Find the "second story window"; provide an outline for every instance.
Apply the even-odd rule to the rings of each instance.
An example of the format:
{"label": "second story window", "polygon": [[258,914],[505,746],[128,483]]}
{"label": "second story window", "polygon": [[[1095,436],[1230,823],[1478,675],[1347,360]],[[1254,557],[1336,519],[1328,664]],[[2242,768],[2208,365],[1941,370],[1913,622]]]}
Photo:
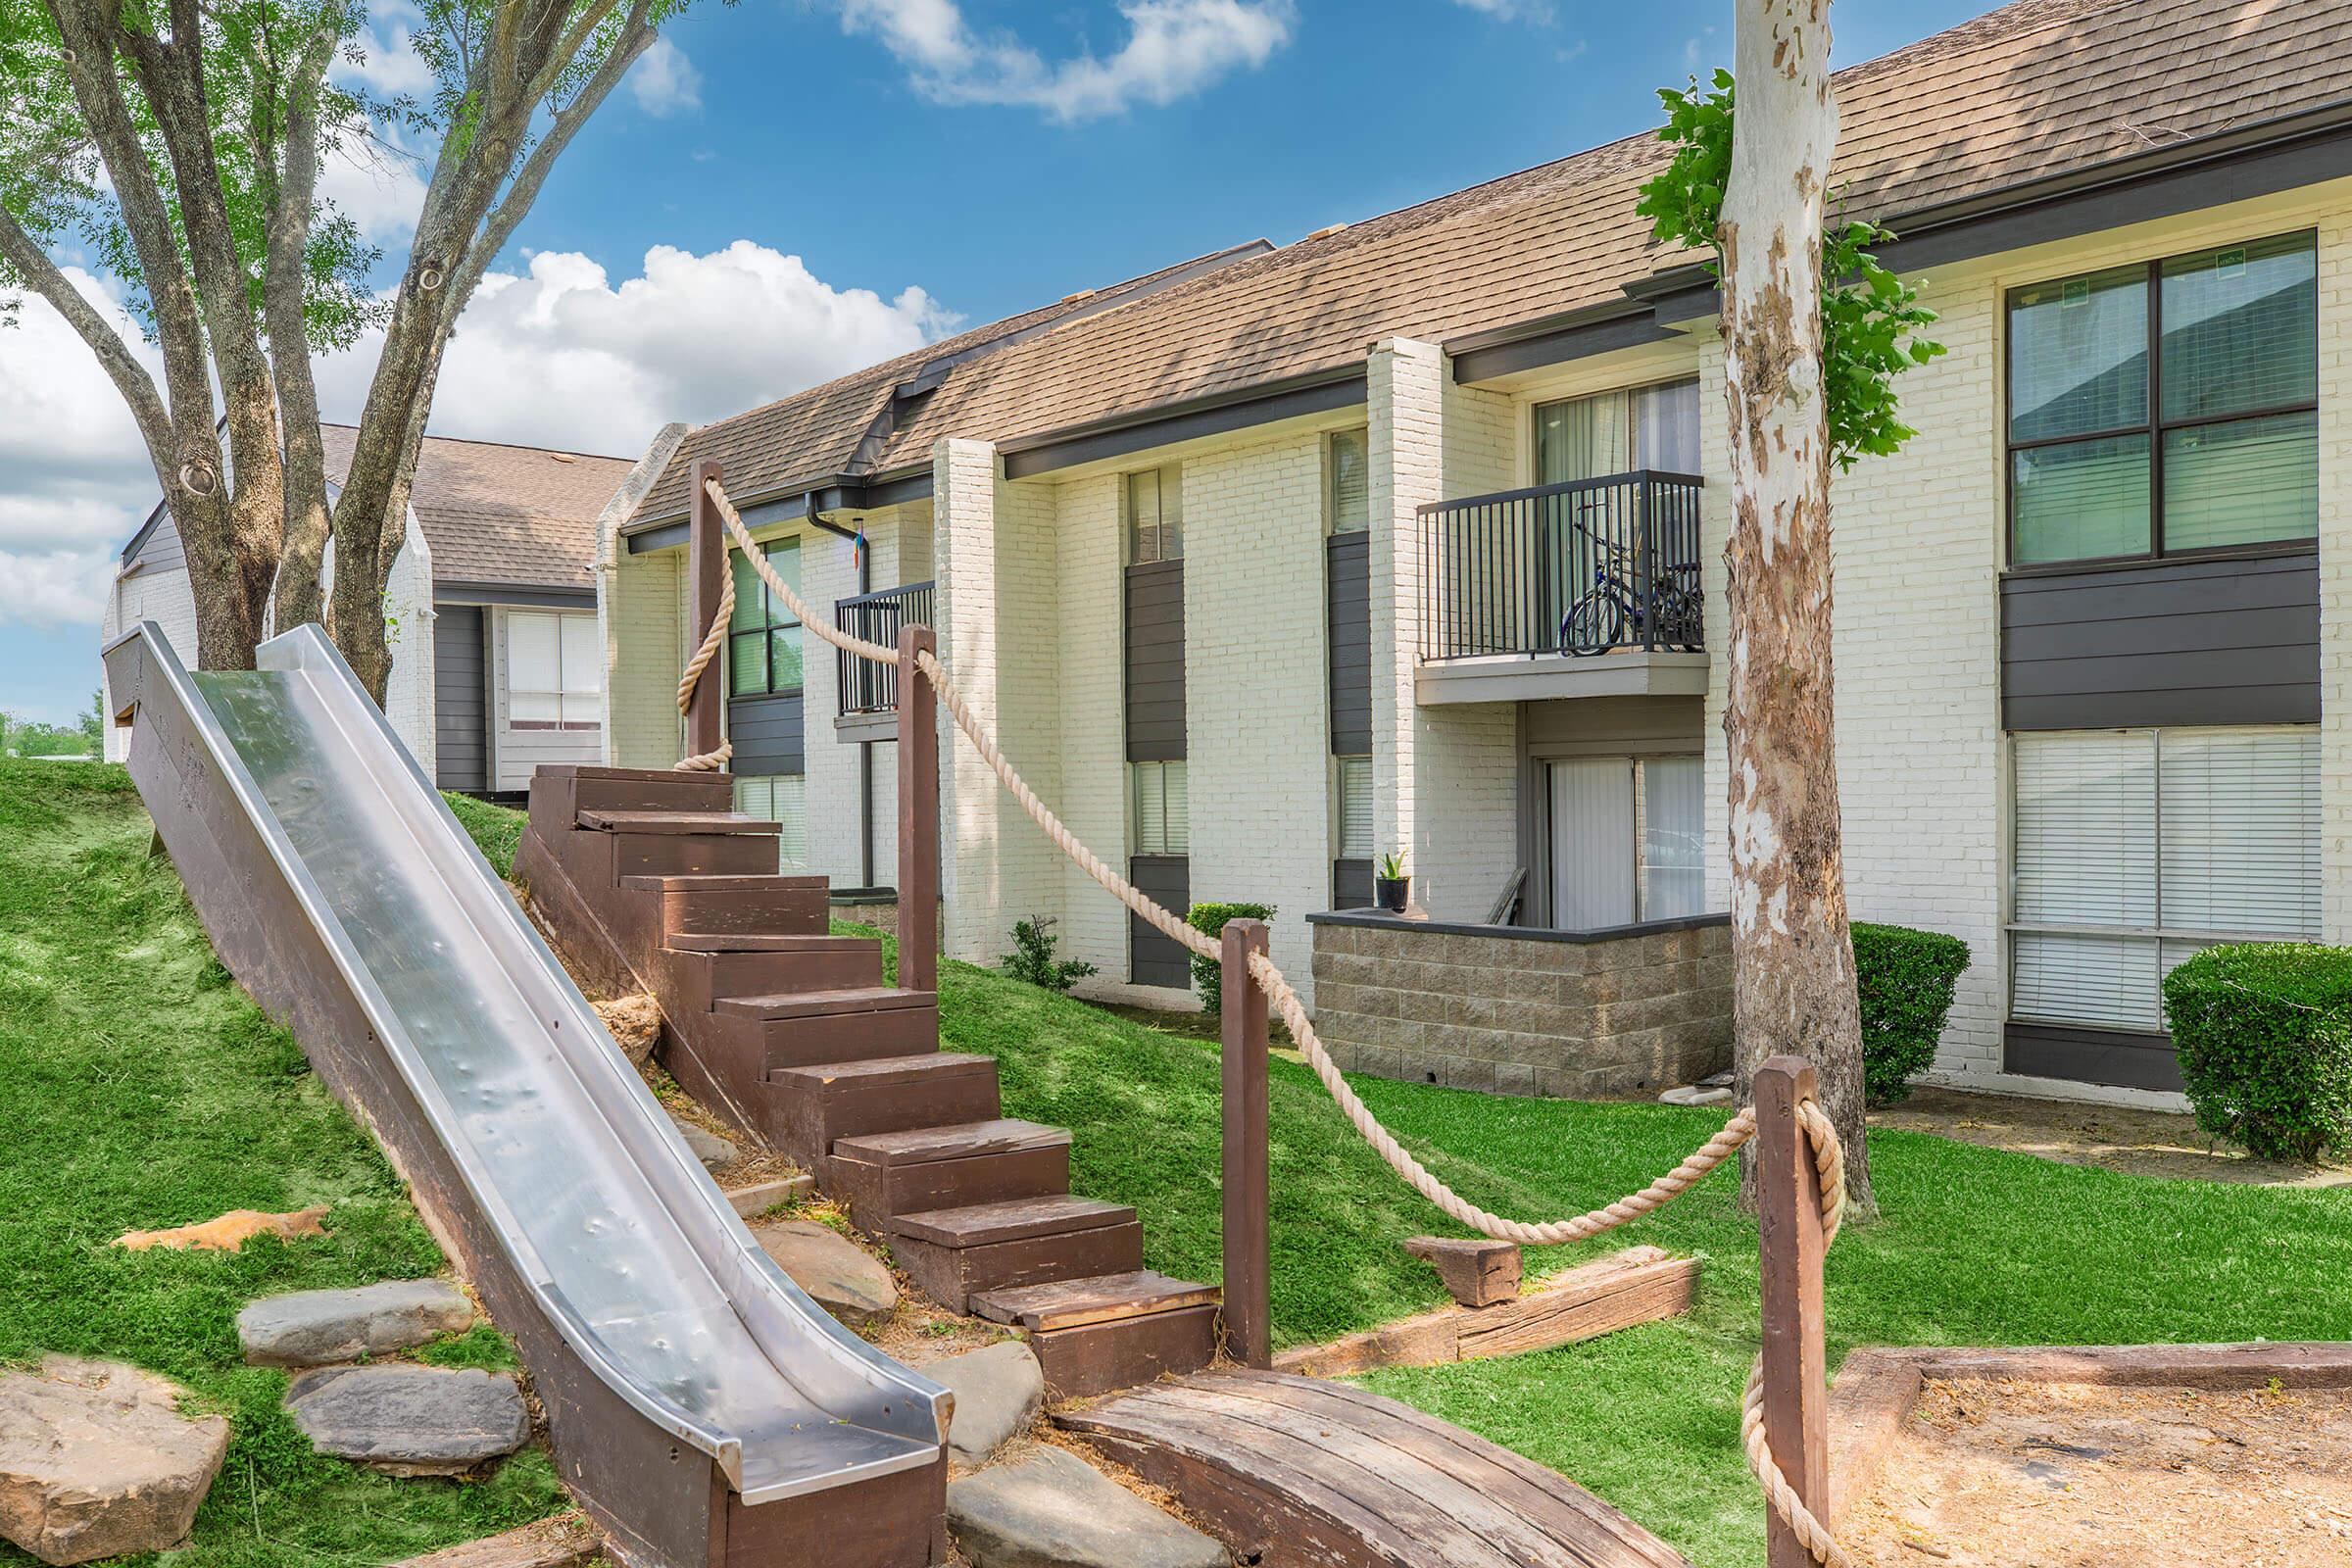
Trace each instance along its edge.
{"label": "second story window", "polygon": [[1331,433],[1326,439],[1325,483],[1325,514],[1327,531],[1336,534],[1361,531],[1369,527],[1369,478],[1368,432],[1360,429]]}
{"label": "second story window", "polygon": [[2017,564],[2164,556],[2315,538],[2318,514],[2316,254],[2313,234],[2306,231],[2015,289],[2008,298],[2010,560]]}
{"label": "second story window", "polygon": [[1181,466],[1171,465],[1126,476],[1124,501],[1128,563],[1137,565],[1179,560],[1184,556]]}
{"label": "second story window", "polygon": [[[803,687],[802,629],[783,603],[765,585],[742,554],[729,553],[736,596],[729,637],[729,695],[740,698],[799,692]],[[764,548],[768,561],[781,578],[798,592],[801,586],[799,545],[797,539],[769,542]]]}
{"label": "second story window", "polygon": [[1548,485],[1608,476],[1639,469],[1694,475],[1698,470],[1698,381],[1689,379],[1538,405],[1535,410],[1536,484]]}

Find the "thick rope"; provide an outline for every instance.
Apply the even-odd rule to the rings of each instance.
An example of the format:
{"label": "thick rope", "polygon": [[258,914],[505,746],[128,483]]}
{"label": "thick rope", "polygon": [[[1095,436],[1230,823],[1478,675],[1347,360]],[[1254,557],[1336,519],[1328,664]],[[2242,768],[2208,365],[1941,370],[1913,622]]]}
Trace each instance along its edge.
{"label": "thick rope", "polygon": [[[676,705],[682,716],[689,712],[696,685],[722,649],[731,620],[736,598],[732,570],[722,571],[722,591],[719,604],[701,643],[686,665],[677,689]],[[716,751],[687,756],[673,765],[673,771],[723,771],[733,754],[731,740],[722,735]]]}
{"label": "thick rope", "polygon": [[[1618,1228],[1672,1201],[1755,1137],[1755,1108],[1743,1107],[1700,1148],[1647,1187],[1585,1214],[1539,1223],[1510,1220],[1468,1201],[1418,1161],[1354,1095],[1321,1042],[1295,989],[1266,954],[1253,953],[1248,970],[1263,988],[1319,1080],[1356,1131],[1409,1186],[1454,1220],[1491,1238],[1526,1245],[1556,1245],[1584,1241]],[[915,662],[954,720],[1010,796],[1062,853],[1130,910],[1191,953],[1215,960],[1222,945],[1152,898],[1093,853],[1034,792],[997,745],[933,651],[921,650]],[[1823,1568],[1853,1568],[1850,1560],[1828,1528],[1803,1502],[1773,1458],[1762,1411],[1762,1361],[1759,1355],[1743,1396],[1741,1431],[1749,1464],[1771,1507],[1785,1519]],[[767,587],[821,640],[875,662],[899,666],[898,650],[854,637],[814,614],[773,569],[714,479],[705,486],[731,535]],[[1796,1107],[1819,1173],[1826,1246],[1840,1228],[1845,1197],[1844,1155],[1834,1124],[1819,1103],[1807,1099]],[[731,571],[719,612],[680,684],[679,707],[684,710],[692,685],[722,640],[734,601]],[[722,765],[730,747],[712,763],[690,758],[678,766]]]}

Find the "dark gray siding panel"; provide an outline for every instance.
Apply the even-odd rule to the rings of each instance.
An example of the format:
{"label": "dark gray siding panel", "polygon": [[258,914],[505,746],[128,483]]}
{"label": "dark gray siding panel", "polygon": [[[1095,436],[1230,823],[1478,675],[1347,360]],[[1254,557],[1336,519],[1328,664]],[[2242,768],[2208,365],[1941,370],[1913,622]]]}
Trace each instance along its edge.
{"label": "dark gray siding panel", "polygon": [[434,626],[434,715],[437,785],[444,790],[478,792],[488,789],[484,612],[475,606],[444,605],[436,607]]}
{"label": "dark gray siding panel", "polygon": [[2005,1067],[2008,1072],[2091,1084],[2180,1093],[2184,1086],[2170,1036],[2011,1021],[2005,1029]]}
{"label": "dark gray siding panel", "polygon": [[1179,561],[1127,567],[1125,581],[1126,753],[1130,760],[1172,760],[1186,758],[1183,564]]}
{"label": "dark gray siding panel", "polygon": [[728,732],[734,748],[730,770],[743,775],[804,774],[806,770],[804,732],[804,701],[801,694],[782,695],[731,701],[728,710]]}
{"label": "dark gray siding panel", "polygon": [[2319,717],[2317,554],[2303,552],[2014,575],[2001,581],[2003,718],[2010,730],[2316,721]]}
{"label": "dark gray siding panel", "polygon": [[1332,909],[1339,910],[1372,907],[1375,903],[1375,863],[1369,858],[1343,858],[1333,861]]}
{"label": "dark gray siding panel", "polygon": [[[1131,913],[1131,983],[1183,988],[1190,985],[1189,954],[1185,948]],[[1141,856],[1131,858],[1129,877],[1140,890],[1174,912],[1188,915],[1191,906],[1188,857]]]}
{"label": "dark gray siding panel", "polygon": [[1371,753],[1371,682],[1368,532],[1334,535],[1327,545],[1327,610],[1331,751],[1337,756],[1363,756]]}

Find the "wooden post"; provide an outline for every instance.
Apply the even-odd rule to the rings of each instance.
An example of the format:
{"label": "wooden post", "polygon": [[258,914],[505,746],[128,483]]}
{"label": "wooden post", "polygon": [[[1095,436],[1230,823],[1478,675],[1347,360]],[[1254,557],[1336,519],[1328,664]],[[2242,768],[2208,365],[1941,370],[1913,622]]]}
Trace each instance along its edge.
{"label": "wooden post", "polygon": [[1261,919],[1232,919],[1224,926],[1221,941],[1223,1269],[1223,1317],[1230,1353],[1247,1367],[1271,1367],[1270,1307],[1268,1101],[1268,997],[1249,971],[1250,956],[1268,952],[1268,929]]}
{"label": "wooden post", "polygon": [[910,624],[901,627],[898,642],[899,870],[898,984],[902,990],[934,991],[937,986],[939,840],[940,829],[937,707],[936,691],[917,667],[917,654],[933,652],[937,643],[931,627]]}
{"label": "wooden post", "polygon": [[[1816,1073],[1811,1061],[1786,1054],[1769,1058],[1755,1070],[1753,1090],[1758,1121],[1755,1173],[1759,1205],[1764,1416],[1775,1461],[1807,1507],[1826,1522],[1829,1503],[1825,1327],[1823,1269],[1826,1247],[1820,1181],[1808,1138],[1797,1116],[1798,1103],[1815,1095]],[[1786,1523],[1767,1507],[1767,1568],[1812,1568],[1811,1554]]]}
{"label": "wooden post", "polygon": [[[723,521],[706,487],[706,480],[720,480],[720,465],[704,459],[691,466],[689,555],[692,605],[685,651],[689,656],[701,645],[719,608],[730,564]],[[723,653],[706,667],[692,691],[686,715],[685,755],[698,756],[715,752],[721,745],[727,657]]]}

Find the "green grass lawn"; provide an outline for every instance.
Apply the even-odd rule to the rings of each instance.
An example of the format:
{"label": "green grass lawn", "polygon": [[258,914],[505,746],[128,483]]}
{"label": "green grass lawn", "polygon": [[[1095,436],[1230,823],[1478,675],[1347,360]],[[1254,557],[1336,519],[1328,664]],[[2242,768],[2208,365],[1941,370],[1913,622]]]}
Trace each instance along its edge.
{"label": "green grass lawn", "polygon": [[[178,1376],[239,1423],[229,1461],[186,1563],[369,1563],[531,1517],[557,1501],[544,1460],[525,1456],[484,1487],[383,1481],[315,1457],[277,1410],[280,1375],[240,1368],[228,1321],[239,1303],[267,1291],[434,1271],[442,1263],[376,1152],[215,964],[167,866],[146,858],[147,825],[117,768],[0,765],[0,1359],[56,1349],[123,1356]],[[1839,1241],[1827,1278],[1834,1355],[1855,1345],[2352,1338],[2352,1194],[2135,1178],[1890,1131],[1870,1144],[1884,1219]],[[1705,1568],[1759,1562],[1762,1515],[1737,1447],[1737,1399],[1756,1340],[1755,1244],[1723,1171],[1673,1206],[1597,1244],[1530,1255],[1541,1272],[1630,1243],[1651,1243],[1708,1259],[1692,1314],[1550,1353],[1368,1378],[1370,1385],[1553,1465],[1662,1534]],[[1000,1059],[1007,1113],[1073,1127],[1076,1190],[1140,1208],[1152,1266],[1200,1280],[1218,1276],[1218,1070],[1213,1044],[952,962],[942,971],[944,1044]],[[1302,1066],[1277,1059],[1272,1078],[1274,1304],[1278,1342],[1307,1343],[1440,1303],[1435,1275],[1396,1246],[1400,1237],[1448,1228],[1357,1140]],[[1646,1183],[1721,1125],[1715,1111],[1493,1098],[1368,1079],[1355,1081],[1371,1106],[1457,1189],[1491,1208],[1532,1219],[1586,1209]],[[103,1242],[123,1229],[331,1201],[332,1241],[257,1245],[242,1256],[115,1253]],[[516,814],[460,808],[495,860],[510,853]],[[496,1342],[446,1348],[448,1361],[496,1356]]]}
{"label": "green grass lawn", "polygon": [[[50,1350],[128,1360],[180,1379],[203,1407],[233,1419],[227,1459],[175,1568],[284,1568],[381,1563],[529,1521],[564,1504],[546,1455],[528,1450],[482,1483],[391,1480],[317,1454],[279,1407],[285,1374],[242,1366],[231,1320],[248,1299],[278,1292],[435,1274],[445,1262],[375,1146],[313,1077],[293,1041],[260,1014],[215,959],[168,863],[147,856],[151,828],[121,767],[0,761],[0,1362],[24,1364]],[[328,1203],[329,1239],[251,1242],[241,1253],[124,1251],[106,1245],[120,1233],[206,1220],[231,1208],[285,1209]],[[435,1358],[469,1364],[498,1358],[497,1339],[479,1330],[445,1347]],[[0,1542],[0,1565],[34,1561]]]}

